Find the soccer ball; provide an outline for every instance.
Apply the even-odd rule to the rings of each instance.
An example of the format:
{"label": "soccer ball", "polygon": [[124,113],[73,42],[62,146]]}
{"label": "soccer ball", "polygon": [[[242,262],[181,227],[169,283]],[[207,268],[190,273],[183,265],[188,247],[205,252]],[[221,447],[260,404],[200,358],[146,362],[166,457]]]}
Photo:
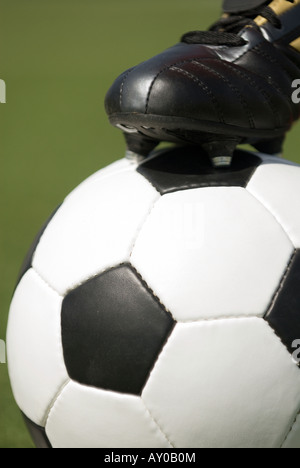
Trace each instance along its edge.
{"label": "soccer ball", "polygon": [[40,232],[25,261],[11,305],[7,336],[9,372],[15,399],[24,416],[35,443],[40,447],[171,448],[193,448],[300,447],[300,371],[299,367],[300,319],[300,166],[277,158],[238,150],[230,169],[214,169],[199,148],[176,148],[162,150],[140,163],[123,159],[91,176],[69,195]]}

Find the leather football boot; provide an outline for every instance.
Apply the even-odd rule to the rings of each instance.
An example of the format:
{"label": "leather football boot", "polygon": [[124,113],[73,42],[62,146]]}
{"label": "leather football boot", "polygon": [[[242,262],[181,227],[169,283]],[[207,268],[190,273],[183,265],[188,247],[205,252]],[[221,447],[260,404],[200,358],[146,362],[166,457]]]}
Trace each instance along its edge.
{"label": "leather football boot", "polygon": [[110,122],[124,132],[127,141],[128,155],[145,157],[162,141],[185,145],[200,145],[210,157],[215,166],[229,166],[236,146],[242,143],[250,144],[259,151],[270,154],[280,153],[286,133],[299,117],[300,105],[292,101],[293,81],[300,78],[300,0],[275,0],[271,1],[249,0],[224,0],[224,15],[207,31],[193,31],[184,35],[179,43],[151,59],[124,72],[114,83],[107,94],[105,103]]}

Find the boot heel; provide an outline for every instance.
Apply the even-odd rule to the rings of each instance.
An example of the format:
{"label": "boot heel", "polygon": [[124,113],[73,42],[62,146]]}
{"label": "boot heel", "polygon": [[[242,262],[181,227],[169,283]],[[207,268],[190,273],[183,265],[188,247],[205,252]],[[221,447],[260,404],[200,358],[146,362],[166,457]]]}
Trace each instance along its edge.
{"label": "boot heel", "polygon": [[148,138],[138,133],[124,133],[125,138],[127,147],[126,156],[130,159],[142,159],[148,156],[156,147],[159,143],[159,141]]}
{"label": "boot heel", "polygon": [[283,137],[278,137],[271,140],[264,140],[253,143],[253,145],[259,152],[267,154],[274,155],[282,154],[283,150],[283,145],[285,138],[285,136],[281,136]]}

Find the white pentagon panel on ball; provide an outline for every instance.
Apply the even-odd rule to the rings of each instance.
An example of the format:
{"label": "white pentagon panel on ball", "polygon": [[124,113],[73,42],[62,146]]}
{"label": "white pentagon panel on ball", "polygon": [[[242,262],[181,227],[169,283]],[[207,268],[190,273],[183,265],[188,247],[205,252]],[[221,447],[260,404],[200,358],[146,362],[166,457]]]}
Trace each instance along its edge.
{"label": "white pentagon panel on ball", "polygon": [[46,425],[46,433],[51,443],[54,448],[128,448],[132,447],[139,448],[171,448],[170,444],[151,417],[140,397],[115,393],[81,385],[75,382],[71,381],[63,390],[51,409]]}
{"label": "white pentagon panel on ball", "polygon": [[291,242],[280,225],[262,204],[243,188],[220,187],[187,190],[164,195],[157,203],[143,226],[134,247],[131,260],[149,286],[178,321],[185,321],[236,316],[264,316],[286,269],[294,249]]}
{"label": "white pentagon panel on ball", "polygon": [[153,205],[160,196],[147,180],[136,172],[124,171],[107,177],[93,180],[69,195],[48,226],[39,243],[33,259],[33,266],[40,275],[55,289],[61,294],[65,294],[69,290],[108,268],[128,260],[136,236]]}
{"label": "white pentagon panel on ball", "polygon": [[300,405],[300,376],[299,369],[293,362],[290,355],[269,326],[262,318],[248,318],[217,320],[198,323],[178,324],[173,332],[158,361],[143,392],[142,397],[152,416],[174,447],[187,448],[280,448],[294,420]]}
{"label": "white pentagon panel on ball", "polygon": [[99,181],[99,180],[121,172],[130,171],[134,171],[138,164],[125,158],[121,159],[114,162],[94,173],[87,178],[82,182],[72,191],[70,195],[73,196],[75,192],[79,191],[84,190],[85,185],[89,184],[95,181],[95,180]]}
{"label": "white pentagon panel on ball", "polygon": [[42,280],[34,270],[30,269],[24,276],[18,286],[11,305],[7,334],[8,360],[10,378],[14,395],[21,410],[35,423],[42,426],[45,421],[45,416],[54,397],[68,379],[67,373],[64,362],[61,338],[61,310],[62,298]]}
{"label": "white pentagon panel on ball", "polygon": [[296,248],[300,248],[300,216],[299,211],[300,189],[300,166],[295,164],[278,159],[273,160],[266,157],[264,163],[257,168],[246,189],[255,196],[273,215],[283,227]]}
{"label": "white pentagon panel on ball", "polygon": [[283,448],[295,449],[299,449],[300,447],[300,414],[298,414],[296,420],[291,428],[291,429],[282,447]]}

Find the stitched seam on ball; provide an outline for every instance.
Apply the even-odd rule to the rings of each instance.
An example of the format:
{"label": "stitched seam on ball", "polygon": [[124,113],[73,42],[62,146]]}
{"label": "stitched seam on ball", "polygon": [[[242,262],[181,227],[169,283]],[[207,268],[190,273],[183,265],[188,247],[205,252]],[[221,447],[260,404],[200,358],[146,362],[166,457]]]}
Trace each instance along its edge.
{"label": "stitched seam on ball", "polygon": [[129,256],[129,260],[131,259],[133,252],[134,249],[139,236],[144,226],[144,225],[154,209],[155,206],[159,199],[158,197],[153,203],[140,226],[137,232],[134,240],[131,247]]}
{"label": "stitched seam on ball", "polygon": [[239,100],[247,115],[248,120],[251,128],[254,129],[256,128],[253,114],[249,108],[247,101],[245,100],[243,96],[239,91],[239,89],[235,86],[227,79],[220,73],[215,70],[211,67],[207,65],[205,65],[200,62],[196,60],[193,63],[207,70],[216,76],[220,79],[235,93]]}
{"label": "stitched seam on ball", "polygon": [[66,387],[71,381],[71,380],[69,377],[61,386],[55,395],[48,407],[45,413],[44,422],[43,426],[46,428],[50,415],[53,409],[55,404],[61,396],[63,392]]}
{"label": "stitched seam on ball", "polygon": [[92,275],[90,275],[75,284],[70,286],[66,291],[63,297],[65,298],[68,294],[83,285],[89,281],[94,279],[101,275],[114,270],[122,266],[124,266],[129,265],[128,261],[123,261],[119,263],[111,266],[108,266],[99,271],[98,271]]}
{"label": "stitched seam on ball", "polygon": [[[145,161],[143,161],[137,166],[136,170],[137,174],[138,174],[145,179],[146,179],[146,181],[150,183],[150,184],[155,190],[159,195],[163,195],[162,194],[159,190],[157,186],[154,185],[154,181],[151,179],[150,179],[138,171],[139,168],[143,166],[143,162]],[[146,159],[146,160],[150,159],[150,157],[149,155]]]}
{"label": "stitched seam on ball", "polygon": [[177,323],[186,324],[201,323],[218,321],[227,320],[233,320],[252,319],[261,318],[260,315],[256,314],[246,314],[244,315],[236,315],[238,316],[230,315],[226,315],[214,317],[208,318],[210,317],[196,319],[184,320],[176,319]]}
{"label": "stitched seam on ball", "polygon": [[37,269],[33,266],[31,268],[42,282],[53,292],[61,298],[64,298],[64,295],[61,294],[46,280],[45,279]]}
{"label": "stitched seam on ball", "polygon": [[280,448],[284,448],[284,444],[286,443],[288,438],[292,432],[297,422],[298,418],[300,415],[300,410],[298,410],[298,411],[295,418],[294,419],[292,424],[280,447]]}
{"label": "stitched seam on ball", "polygon": [[248,194],[252,196],[261,206],[263,206],[266,211],[273,217],[276,222],[281,228],[284,233],[294,248],[295,250],[295,247],[292,240],[289,235],[285,227],[282,223],[271,210],[266,206],[264,202],[249,189],[248,190],[248,185],[250,184],[252,177],[251,178],[248,184],[245,188]]}
{"label": "stitched seam on ball", "polygon": [[130,250],[129,259],[131,259],[137,240],[148,218],[151,214],[158,200],[158,198],[152,205],[149,210],[144,220],[141,224],[136,234],[134,241],[133,240],[132,246]]}
{"label": "stitched seam on ball", "polygon": [[[195,189],[208,189],[212,188],[216,189],[223,188],[244,188],[244,185],[234,185],[230,184],[227,182],[218,182],[209,184],[207,183],[197,183],[191,182],[191,183],[177,187],[162,189],[161,194],[162,196],[165,195],[182,191],[190,190]],[[250,180],[254,174],[257,169],[256,167],[252,174],[250,174],[249,179]],[[147,180],[151,181],[151,176],[147,176]],[[246,180],[246,185],[250,182]]]}
{"label": "stitched seam on ball", "polygon": [[[283,288],[295,258],[297,254],[297,249],[295,249],[291,257],[283,276],[279,285],[273,297],[266,313],[263,317],[263,318],[280,342],[283,345],[287,352],[290,357],[291,353],[287,345],[283,342],[281,337],[277,331],[271,324],[268,320],[268,316],[270,315],[280,293]],[[295,365],[298,367],[297,363]]]}
{"label": "stitched seam on ball", "polygon": [[[294,419],[291,427],[279,448],[283,448],[283,446],[288,438],[288,437],[292,431],[297,421],[298,417],[300,414],[300,408],[298,408],[296,415],[296,416]],[[286,346],[282,343],[281,339],[277,334],[275,330],[270,326],[270,328],[274,335],[277,339],[280,344],[283,345],[287,352],[290,360],[291,357],[290,353]]]}
{"label": "stitched seam on ball", "polygon": [[153,416],[143,399],[141,396],[141,400],[145,408],[147,414],[148,412],[149,416],[157,428],[157,429],[164,437],[168,443],[172,448],[176,448],[175,444],[172,443],[170,439],[162,429],[156,420]]}
{"label": "stitched seam on ball", "polygon": [[[288,276],[294,261],[297,253],[297,249],[294,249],[294,251],[289,261],[279,285],[273,296],[270,304],[264,317],[267,320],[268,317],[272,311],[272,310],[283,287]],[[277,335],[276,331],[275,332]]]}
{"label": "stitched seam on ball", "polygon": [[175,320],[170,310],[168,310],[166,306],[162,303],[160,299],[149,286],[148,284],[136,268],[131,264],[129,264],[129,265],[135,274],[141,282],[144,287],[152,297],[169,316],[175,321]]}
{"label": "stitched seam on ball", "polygon": [[152,186],[156,193],[156,197],[155,199],[152,203],[143,221],[138,228],[131,246],[129,256],[129,260],[131,259],[137,240],[146,222],[153,210],[156,205],[156,203],[160,200],[161,196],[160,192],[158,190],[153,184],[151,181],[137,172],[137,174],[141,176],[145,180]]}

